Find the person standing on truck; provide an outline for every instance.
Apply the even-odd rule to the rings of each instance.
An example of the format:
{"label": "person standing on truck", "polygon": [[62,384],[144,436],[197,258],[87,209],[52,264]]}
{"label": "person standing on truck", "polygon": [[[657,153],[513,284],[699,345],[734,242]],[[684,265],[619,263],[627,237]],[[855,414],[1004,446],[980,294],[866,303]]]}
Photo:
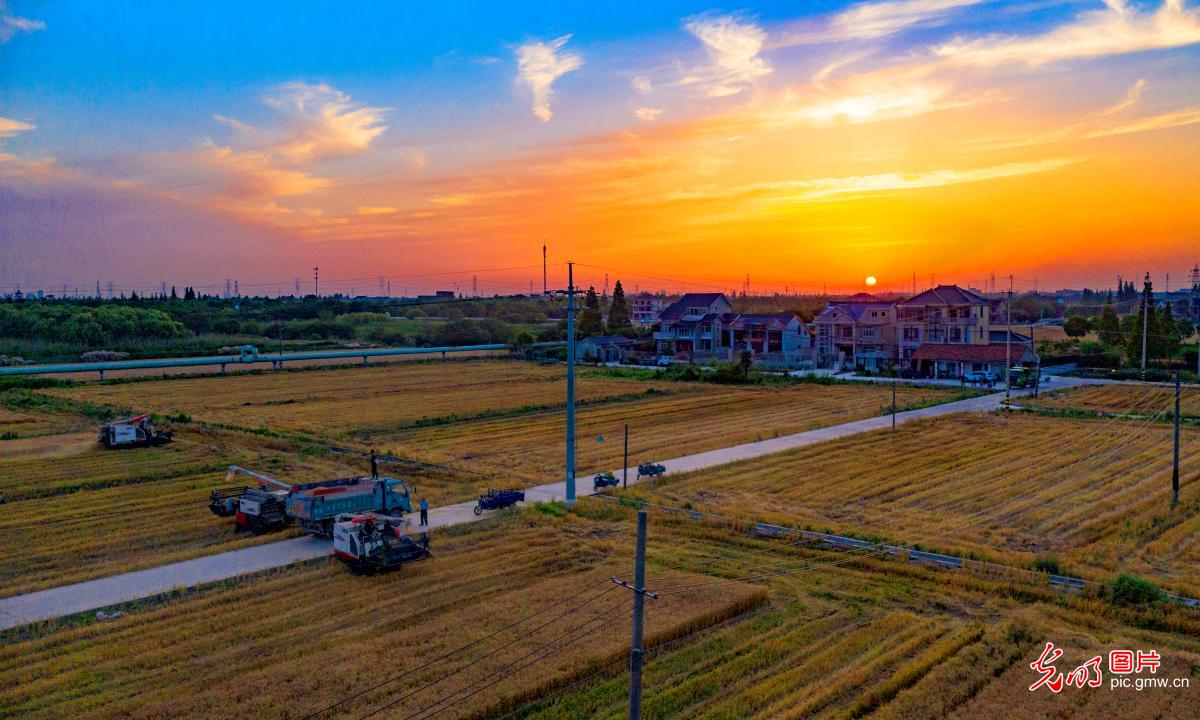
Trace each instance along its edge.
{"label": "person standing on truck", "polygon": [[372,448],[370,454],[370,461],[371,475],[373,479],[379,479],[377,455],[374,448]]}
{"label": "person standing on truck", "polygon": [[419,526],[428,526],[428,515],[429,505],[426,498],[422,497],[419,502],[420,518]]}

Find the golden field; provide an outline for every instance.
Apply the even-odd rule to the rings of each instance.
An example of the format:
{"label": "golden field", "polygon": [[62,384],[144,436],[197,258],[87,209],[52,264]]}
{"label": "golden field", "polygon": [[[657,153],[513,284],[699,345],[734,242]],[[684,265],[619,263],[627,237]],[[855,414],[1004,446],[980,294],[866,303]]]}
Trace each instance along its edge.
{"label": "golden field", "polygon": [[[434,558],[378,577],[357,577],[334,561],[318,561],[130,607],[117,620],[52,623],[6,633],[0,655],[0,704],[22,717],[189,717],[302,718],[341,699],[349,701],[318,717],[359,717],[395,702],[376,717],[623,718],[627,691],[628,591],[609,584],[608,575],[629,576],[633,532],[632,511],[584,499],[575,513],[529,509],[471,527],[434,533]],[[793,546],[651,511],[648,586],[661,596],[647,605],[644,718],[918,718],[1019,716],[1085,718],[1102,711],[1132,718],[1195,717],[1200,710],[1200,695],[1188,690],[1119,691],[1067,688],[1061,696],[1027,691],[1035,678],[1028,666],[1048,640],[1067,651],[1058,666],[1065,671],[1108,648],[1156,649],[1164,658],[1159,677],[1191,677],[1200,670],[1200,621],[1195,611],[1177,607],[1123,608],[1091,596],[1062,593],[1037,584],[966,571],[953,572]],[[541,610],[543,614],[508,631],[504,627]]]}
{"label": "golden field", "polygon": [[[617,403],[596,403],[576,409],[577,467],[581,473],[622,467],[624,424],[629,424],[629,462],[653,461],[810,430],[882,414],[890,408],[891,388],[879,385],[832,385],[800,384],[783,387],[737,387],[692,383],[652,383],[653,387],[673,391]],[[425,457],[458,467],[511,475],[514,483],[545,482],[561,475],[565,448],[565,411],[557,409],[514,416],[417,428],[399,433],[363,433],[359,442],[397,448],[404,455]],[[901,408],[944,402],[964,397],[957,389],[900,387],[896,404]],[[674,392],[675,385],[688,387],[687,392]]]}
{"label": "golden field", "polygon": [[1200,430],[1186,429],[1183,435],[1180,503],[1173,509],[1169,506],[1172,438],[1171,424],[1124,420],[1083,420],[995,414],[956,415],[907,423],[894,431],[877,431],[684,476],[665,478],[627,491],[653,501],[777,523],[908,544],[924,549],[985,558],[1022,568],[1047,555],[1060,561],[1065,573],[1102,580],[1121,570],[1147,575],[1181,595],[1200,596]]}
{"label": "golden field", "polygon": [[[427,418],[469,418],[528,407],[562,406],[565,402],[565,371],[562,365],[545,366],[519,361],[458,360],[442,362],[410,362],[359,368],[314,369],[226,376],[181,377],[120,383],[90,383],[80,386],[44,391],[50,396],[171,416],[184,413],[199,421],[250,429],[256,428],[303,433],[325,439],[346,438],[352,431],[400,429]],[[577,384],[577,398],[582,402],[645,392],[647,384],[634,380],[590,378]]]}
{"label": "golden field", "polygon": [[[322,561],[225,584],[194,595],[134,608],[118,620],[57,629],[34,629],[8,637],[0,650],[0,707],[25,718],[89,717],[297,718],[396,675],[401,679],[353,700],[324,717],[356,716],[413,691],[458,667],[490,653],[470,668],[410,697],[385,717],[401,717],[446,697],[446,717],[456,717],[525,700],[590,667],[609,664],[625,654],[629,640],[630,592],[609,582],[610,574],[628,575],[633,550],[629,524],[554,517],[531,512],[468,529],[434,535],[434,558],[376,577],[356,577],[335,560]],[[748,585],[681,594],[647,609],[647,640],[652,643],[689,632],[748,610],[762,598],[762,590]],[[435,658],[542,609],[542,615],[444,662]],[[489,675],[530,663],[508,682],[485,682]],[[460,703],[449,704],[480,686],[484,691]],[[545,644],[566,637],[558,652]],[[577,598],[553,608],[552,602],[572,596]]]}
{"label": "golden field", "polygon": [[[1173,384],[1145,384],[1123,385],[1093,385],[1042,393],[1039,398],[1021,399],[1021,404],[1031,407],[1059,411],[1078,411],[1113,414],[1151,415],[1157,413],[1165,420],[1170,420],[1174,411],[1174,398],[1175,392]],[[1180,404],[1182,417],[1200,418],[1200,389],[1195,385],[1186,384],[1181,386]]]}
{"label": "golden field", "polygon": [[[227,481],[224,468],[234,463],[292,483],[368,473],[366,460],[331,453],[308,437],[310,431],[327,441],[397,453],[415,459],[448,464],[463,471],[443,471],[383,465],[382,474],[405,477],[434,506],[470,500],[483,488],[499,484],[529,486],[558,478],[563,462],[562,368],[509,361],[459,361],[267,374],[88,384],[66,388],[16,391],[8,413],[35,427],[75,431],[0,441],[0,493],[10,502],[0,505],[0,596],[147,567],[289,536],[235,533],[231,519],[214,517],[206,507],[212,489],[254,482],[241,476]],[[889,388],[863,385],[799,385],[783,388],[753,388],[584,376],[580,378],[579,461],[580,470],[619,465],[621,424],[631,423],[631,459],[658,459],[879,414],[890,399]],[[183,412],[193,419],[175,422],[176,441],[161,447],[114,451],[100,449],[94,437],[101,421],[84,415],[99,408],[124,408],[173,416]],[[958,396],[949,391],[900,388],[899,404],[938,402]],[[284,430],[283,435],[230,428],[250,402],[259,414],[252,422]],[[406,399],[407,420],[389,414],[394,398]],[[335,419],[345,416],[359,421],[342,427]],[[420,418],[439,418],[423,427]],[[318,433],[322,421],[331,433]]]}

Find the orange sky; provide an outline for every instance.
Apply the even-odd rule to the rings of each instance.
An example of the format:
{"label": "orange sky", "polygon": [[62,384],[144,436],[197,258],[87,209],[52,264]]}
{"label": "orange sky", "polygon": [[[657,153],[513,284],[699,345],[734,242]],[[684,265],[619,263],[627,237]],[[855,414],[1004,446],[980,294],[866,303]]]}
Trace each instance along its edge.
{"label": "orange sky", "polygon": [[[1117,273],[1185,273],[1200,257],[1200,113],[1197,10],[1173,0],[1158,6],[1068,5],[1049,19],[1005,25],[1002,5],[993,26],[953,25],[973,0],[903,0],[854,5],[797,23],[709,13],[681,19],[677,38],[646,43],[628,57],[603,44],[588,46],[585,32],[515,46],[512,107],[481,107],[466,97],[450,131],[431,120],[422,137],[405,136],[395,124],[397,99],[348,94],[330,82],[293,81],[259,91],[256,120],[210,107],[213,136],[74,166],[45,153],[1,154],[0,178],[20,191],[52,197],[73,187],[99,188],[229,221],[272,251],[224,269],[210,262],[204,272],[285,280],[321,263],[330,278],[413,274],[537,264],[545,241],[555,263],[570,258],[653,287],[676,277],[700,286],[738,288],[748,272],[756,289],[856,288],[866,275],[877,276],[882,290],[908,290],[912,277],[978,284],[991,273],[1016,275],[1018,288],[1107,283]],[[519,289],[538,272],[485,274],[496,292]],[[0,139],[35,135],[35,124],[9,119]]]}

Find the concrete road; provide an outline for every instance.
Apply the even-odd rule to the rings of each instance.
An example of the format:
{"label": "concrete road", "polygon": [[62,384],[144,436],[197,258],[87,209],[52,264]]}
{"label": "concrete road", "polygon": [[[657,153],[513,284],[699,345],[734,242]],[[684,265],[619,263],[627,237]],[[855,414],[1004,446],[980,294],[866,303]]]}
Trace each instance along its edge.
{"label": "concrete road", "polygon": [[[165,593],[177,588],[186,588],[323,556],[330,552],[330,541],[304,537],[235,550],[162,566],[0,599],[0,629],[6,629],[45,619],[70,615]],[[662,462],[668,473],[690,472],[781,452],[891,426],[892,416],[884,415],[785,436],[688,455]],[[899,413],[895,417],[896,424],[962,412],[981,412],[996,409],[1004,400],[1004,392]],[[476,522],[493,514],[487,511],[476,517],[473,501],[430,509],[430,529]],[[526,489],[526,502],[546,502],[565,499],[566,493],[565,480]],[[578,495],[592,494],[593,472],[577,476]],[[1059,387],[1091,383],[1085,380],[1064,378]],[[637,483],[637,470],[636,466],[628,469],[629,483]],[[1014,390],[1014,397],[1029,393]],[[618,478],[622,477],[622,469],[614,469]]]}

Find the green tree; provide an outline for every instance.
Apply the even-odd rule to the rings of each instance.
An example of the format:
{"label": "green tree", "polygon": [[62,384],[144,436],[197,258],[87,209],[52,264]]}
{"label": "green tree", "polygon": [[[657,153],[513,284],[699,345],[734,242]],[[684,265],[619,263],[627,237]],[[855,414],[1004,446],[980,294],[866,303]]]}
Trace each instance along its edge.
{"label": "green tree", "polygon": [[1100,341],[1109,346],[1115,347],[1120,345],[1122,340],[1120,324],[1114,308],[1110,300],[1105,306],[1100,317],[1098,325],[1098,332]]}
{"label": "green tree", "polygon": [[1067,319],[1064,324],[1064,331],[1068,337],[1076,338],[1080,338],[1086,335],[1091,329],[1091,325],[1087,318],[1080,316],[1072,316]]}
{"label": "green tree", "polygon": [[608,333],[613,334],[619,334],[633,332],[629,309],[621,281],[617,280],[614,287],[608,318]]}
{"label": "green tree", "polygon": [[584,307],[580,315],[577,327],[577,337],[582,338],[590,337],[604,334],[603,319],[599,298],[596,293],[594,287],[589,287],[585,298]]}
{"label": "green tree", "polygon": [[749,372],[753,365],[753,355],[749,349],[743,349],[739,354],[739,364],[742,371],[743,380],[748,379]]}

